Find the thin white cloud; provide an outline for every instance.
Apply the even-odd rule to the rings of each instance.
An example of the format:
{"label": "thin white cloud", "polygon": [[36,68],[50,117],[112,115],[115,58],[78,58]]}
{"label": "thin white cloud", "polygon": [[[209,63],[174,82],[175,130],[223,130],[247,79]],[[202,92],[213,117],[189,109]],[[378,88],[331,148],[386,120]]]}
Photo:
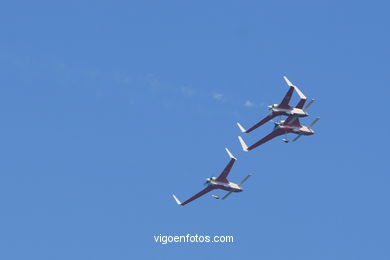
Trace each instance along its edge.
{"label": "thin white cloud", "polygon": [[224,100],[223,99],[223,94],[215,92],[212,94],[213,99],[220,101]]}
{"label": "thin white cloud", "polygon": [[181,91],[183,95],[190,97],[194,95],[194,91],[191,87],[185,86],[183,87],[181,87]]}
{"label": "thin white cloud", "polygon": [[126,73],[118,72],[114,72],[114,80],[119,84],[121,84],[126,85],[130,83],[130,78]]}
{"label": "thin white cloud", "polygon": [[254,103],[249,100],[246,100],[244,104],[245,107],[253,107],[254,105]]}
{"label": "thin white cloud", "polygon": [[150,88],[154,91],[160,91],[162,88],[161,82],[160,81],[154,74],[150,73],[149,73],[146,78],[146,81]]}

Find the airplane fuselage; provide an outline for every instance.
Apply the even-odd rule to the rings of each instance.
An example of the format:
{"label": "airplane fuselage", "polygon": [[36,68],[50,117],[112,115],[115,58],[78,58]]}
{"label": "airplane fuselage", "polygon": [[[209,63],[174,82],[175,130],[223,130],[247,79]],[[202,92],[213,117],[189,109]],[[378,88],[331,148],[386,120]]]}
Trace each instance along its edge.
{"label": "airplane fuselage", "polygon": [[215,188],[224,190],[234,192],[242,192],[243,190],[238,184],[231,182],[223,182],[217,181],[214,179],[213,179],[208,182],[209,187],[210,186],[212,186]]}
{"label": "airplane fuselage", "polygon": [[269,107],[271,108],[273,114],[277,116],[281,115],[290,116],[300,117],[304,117],[308,116],[308,113],[303,110],[303,109],[291,107],[287,108],[285,107],[281,107],[279,106],[281,105],[275,104]]}
{"label": "airplane fuselage", "polygon": [[282,124],[278,126],[279,128],[284,130],[288,133],[292,133],[302,135],[313,135],[314,133],[314,131],[313,130],[306,126],[287,125],[286,125]]}

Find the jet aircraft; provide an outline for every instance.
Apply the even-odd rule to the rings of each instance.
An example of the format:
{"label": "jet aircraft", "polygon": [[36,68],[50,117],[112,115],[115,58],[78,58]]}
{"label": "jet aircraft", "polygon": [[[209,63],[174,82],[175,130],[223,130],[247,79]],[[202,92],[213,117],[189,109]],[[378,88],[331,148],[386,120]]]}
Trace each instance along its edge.
{"label": "jet aircraft", "polygon": [[[247,130],[239,123],[237,122],[238,126],[243,133],[249,133],[271,120],[277,116],[285,116],[304,117],[308,116],[307,110],[314,101],[313,99],[304,107],[303,107],[307,99],[305,95],[300,91],[298,87],[294,85],[289,81],[287,77],[284,76],[284,79],[290,88],[283,99],[280,104],[275,104],[268,106],[269,111],[269,115],[253,126]],[[296,106],[297,107],[290,107],[289,103],[294,90],[299,94],[300,100]]]}
{"label": "jet aircraft", "polygon": [[[228,154],[231,159],[222,172],[218,177],[213,177],[207,178],[204,184],[208,186],[201,191],[185,201],[181,202],[174,194],[173,197],[179,205],[183,206],[202,196],[211,191],[217,189],[221,189],[229,192],[221,198],[222,200],[226,199],[231,193],[236,192],[242,192],[243,190],[241,186],[252,174],[250,174],[243,179],[239,184],[234,183],[229,181],[227,178],[236,160],[236,159],[230,152],[227,148],[225,148]],[[219,199],[219,196],[213,194],[213,197]]]}
{"label": "jet aircraft", "polygon": [[298,135],[292,140],[295,141],[303,135],[313,135],[314,131],[310,128],[321,118],[316,118],[310,125],[306,126],[302,126],[299,121],[299,117],[289,116],[287,119],[279,122],[275,122],[275,126],[273,131],[268,135],[263,138],[254,144],[248,147],[240,135],[238,138],[241,144],[243,150],[247,152],[261,145],[278,136],[285,135],[287,136],[283,140],[284,142],[288,142],[287,135],[289,133],[293,133]]}

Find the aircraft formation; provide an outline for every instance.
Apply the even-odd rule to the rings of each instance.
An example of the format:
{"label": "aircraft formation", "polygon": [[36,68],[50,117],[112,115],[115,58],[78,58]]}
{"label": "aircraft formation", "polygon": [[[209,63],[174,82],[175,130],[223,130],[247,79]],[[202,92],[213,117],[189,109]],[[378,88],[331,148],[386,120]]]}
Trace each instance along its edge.
{"label": "aircraft formation", "polygon": [[[268,106],[269,112],[267,116],[247,130],[239,123],[237,121],[237,125],[242,133],[249,133],[270,121],[274,122],[274,127],[272,132],[252,145],[248,146],[247,145],[241,136],[237,136],[244,152],[248,152],[260,146],[274,138],[283,135],[286,137],[281,140],[288,144],[287,134],[292,133],[297,135],[292,141],[298,140],[302,136],[307,136],[312,135],[315,133],[311,127],[321,118],[318,117],[311,123],[307,126],[301,124],[299,119],[310,116],[308,115],[307,110],[315,100],[313,99],[305,106],[307,98],[299,89],[299,88],[290,82],[287,77],[283,77],[289,87],[289,89],[280,104],[275,104]],[[237,184],[229,181],[227,178],[234,164],[237,159],[233,156],[229,150],[225,148],[230,158],[230,160],[220,175],[216,177],[207,178],[204,184],[206,187],[201,191],[183,202],[181,202],[174,194],[173,197],[179,205],[183,206],[204,195],[214,190],[219,189],[227,191],[227,192],[221,199],[225,199],[234,192],[242,192],[243,190],[241,186],[252,174],[247,175],[241,182]],[[300,99],[296,106],[292,107],[290,104],[290,100],[295,90]],[[277,122],[271,121],[276,117],[280,117]],[[221,198],[216,194],[211,196],[217,199]],[[281,120],[282,116],[286,116],[286,120]]]}

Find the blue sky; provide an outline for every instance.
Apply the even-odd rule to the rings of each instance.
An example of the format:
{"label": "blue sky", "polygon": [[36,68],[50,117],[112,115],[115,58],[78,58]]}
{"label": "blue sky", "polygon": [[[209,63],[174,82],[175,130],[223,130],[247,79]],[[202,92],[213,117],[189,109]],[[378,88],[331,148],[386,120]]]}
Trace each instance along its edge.
{"label": "blue sky", "polygon": [[[390,179],[387,168],[389,140],[387,136],[389,125],[386,114],[390,92],[388,84],[389,52],[389,4],[385,1],[178,1],[15,1],[0,4],[0,130],[1,140],[0,157],[0,255],[2,259],[185,259],[213,258],[236,259],[243,256],[252,259],[389,259],[390,211],[388,205]],[[288,76],[310,98],[317,98],[310,110],[311,118],[301,120],[308,125],[317,115],[322,118],[314,127],[317,134],[287,145],[276,139],[249,153],[242,152],[237,139],[240,133],[235,124],[238,120],[247,127],[267,114],[266,106],[280,101],[287,89],[282,75]],[[185,199],[201,189],[205,178],[219,174],[229,159],[223,149],[227,146],[238,159],[230,175],[231,181],[239,181],[249,172],[254,174],[241,194],[234,194],[225,201],[214,200],[208,195],[184,207],[177,206],[170,194]],[[188,234],[235,235],[235,244],[178,244],[162,245],[154,242],[153,235],[183,235]],[[244,138],[250,144],[271,131],[272,124],[268,124]]]}

